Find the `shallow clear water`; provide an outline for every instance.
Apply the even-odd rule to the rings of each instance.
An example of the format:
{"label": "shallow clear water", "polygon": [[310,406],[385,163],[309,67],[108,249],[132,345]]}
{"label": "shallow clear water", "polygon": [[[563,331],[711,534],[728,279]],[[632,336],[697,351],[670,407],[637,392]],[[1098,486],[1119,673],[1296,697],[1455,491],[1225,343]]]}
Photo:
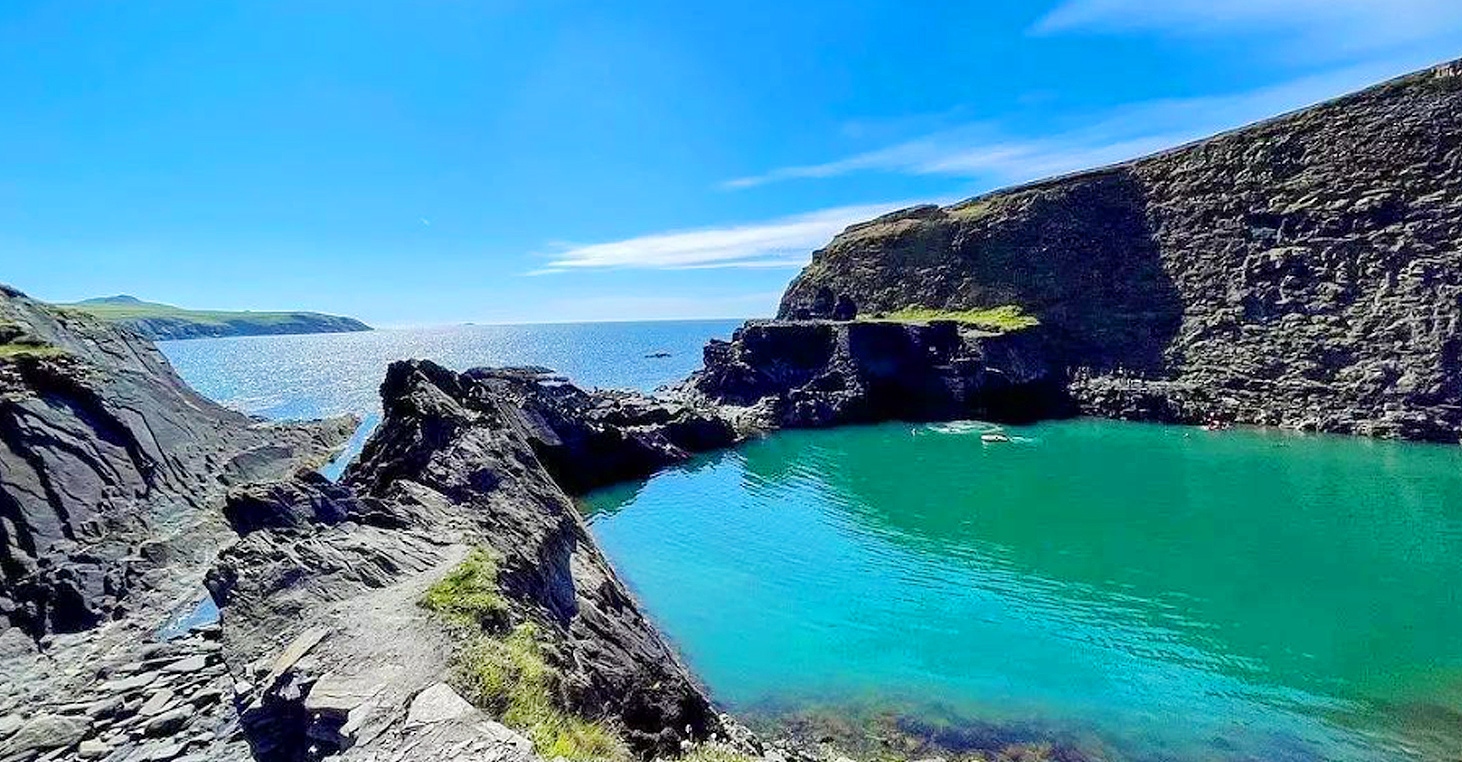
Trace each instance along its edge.
{"label": "shallow clear water", "polygon": [[1462,742],[1462,448],[1248,431],[1210,433],[1184,428],[1078,419],[1013,429],[1015,443],[983,444],[978,424],[889,425],[779,434],[634,484],[598,492],[584,501],[595,533],[617,567],[720,700],[737,709],[870,705],[932,707],[957,717],[1077,738],[1098,756],[1141,759],[1456,759]]}
{"label": "shallow clear water", "polygon": [[[701,366],[701,350],[710,338],[728,338],[741,320],[714,320],[524,325],[467,325],[335,334],[244,337],[159,342],[159,346],[185,380],[208,397],[239,410],[277,420],[315,418],[350,413],[360,416],[364,423],[344,455],[326,472],[334,476],[354,454],[380,419],[378,389],[389,363],[399,359],[429,359],[458,371],[480,366],[539,365],[554,369],[584,387],[623,388],[646,391],[682,379]],[[668,351],[669,357],[646,357]]]}

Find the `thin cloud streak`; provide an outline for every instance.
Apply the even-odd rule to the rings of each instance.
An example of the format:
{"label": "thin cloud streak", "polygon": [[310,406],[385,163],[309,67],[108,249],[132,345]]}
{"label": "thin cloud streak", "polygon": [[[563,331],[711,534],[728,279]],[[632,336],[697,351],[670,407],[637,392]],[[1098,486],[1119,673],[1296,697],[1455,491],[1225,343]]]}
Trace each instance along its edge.
{"label": "thin cloud streak", "polygon": [[1321,56],[1339,51],[1378,50],[1420,41],[1441,38],[1462,29],[1462,5],[1453,0],[1222,0],[1165,0],[1159,4],[1145,0],[1067,0],[1035,23],[1031,30],[1035,35],[1075,32],[1156,32],[1181,37],[1197,37],[1238,33],[1287,35],[1314,46],[1314,53]]}
{"label": "thin cloud streak", "polygon": [[978,122],[826,163],[778,168],[759,175],[722,182],[722,188],[741,189],[787,180],[829,178],[860,172],[877,172],[958,177],[1002,184],[1019,183],[1138,158],[1326,100],[1424,65],[1421,61],[1390,61],[1345,68],[1247,92],[1223,95],[1152,100],[1085,115],[1083,128],[1030,138],[1011,137],[1014,130],[994,121]]}
{"label": "thin cloud streak", "polygon": [[707,294],[692,296],[664,295],[612,295],[550,300],[546,305],[556,320],[591,321],[609,319],[617,321],[655,319],[744,319],[774,314],[781,297],[780,290],[748,293]]}
{"label": "thin cloud streak", "polygon": [[721,268],[791,268],[806,265],[811,251],[823,245],[834,235],[848,226],[913,204],[902,202],[838,207],[754,223],[651,234],[618,241],[570,247],[554,254],[544,266],[524,275],[545,275],[584,270],[633,269],[681,270]]}

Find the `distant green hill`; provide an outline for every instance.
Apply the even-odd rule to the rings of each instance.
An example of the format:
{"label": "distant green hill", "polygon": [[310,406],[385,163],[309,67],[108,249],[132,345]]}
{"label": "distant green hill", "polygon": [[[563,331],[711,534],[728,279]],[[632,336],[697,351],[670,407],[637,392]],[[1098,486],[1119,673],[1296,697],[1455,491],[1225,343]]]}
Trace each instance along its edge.
{"label": "distant green hill", "polygon": [[63,309],[84,312],[105,320],[126,325],[154,340],[232,336],[371,331],[370,326],[352,318],[309,312],[274,312],[189,310],[170,305],[147,302],[125,294],[59,305]]}

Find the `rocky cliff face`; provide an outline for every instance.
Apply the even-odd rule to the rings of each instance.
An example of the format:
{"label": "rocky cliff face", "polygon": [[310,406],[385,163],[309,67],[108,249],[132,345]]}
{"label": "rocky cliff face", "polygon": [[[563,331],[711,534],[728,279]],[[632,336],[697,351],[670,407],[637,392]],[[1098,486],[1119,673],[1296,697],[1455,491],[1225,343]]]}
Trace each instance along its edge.
{"label": "rocky cliff face", "polygon": [[204,573],[219,547],[233,537],[222,511],[228,488],[259,478],[276,478],[324,461],[355,427],[350,419],[311,424],[267,424],[217,406],[186,387],[151,343],[132,332],[83,315],[55,310],[0,286],[0,675],[0,759],[168,759],[187,756],[220,760],[247,758],[247,747],[233,738],[236,721],[216,632],[163,642],[159,633],[174,611],[197,602]]}
{"label": "rocky cliff face", "polygon": [[707,447],[728,444],[735,436],[723,420],[681,405],[657,403],[638,395],[584,392],[538,370],[477,370],[458,375],[426,361],[392,364],[382,388],[384,420],[338,485],[310,476],[237,490],[227,512],[242,539],[222,555],[209,584],[222,608],[226,662],[245,686],[239,698],[244,728],[259,760],[306,760],[337,754],[347,759],[522,759],[528,755],[521,737],[467,707],[447,723],[410,721],[425,694],[462,707],[448,688],[437,685],[449,671],[454,635],[416,604],[428,586],[444,577],[474,549],[486,551],[499,566],[498,581],[514,622],[533,622],[540,629],[550,665],[563,675],[569,708],[581,717],[608,720],[639,753],[674,752],[682,741],[725,730],[709,701],[609,567],[564,490],[638,476]]}
{"label": "rocky cliff face", "polygon": [[746,323],[729,342],[713,341],[705,350],[704,368],[683,385],[686,391],[726,406],[750,408],[738,419],[746,429],[818,427],[892,419],[933,420],[972,418],[1006,421],[1021,421],[1068,412],[1063,370],[1051,364],[1044,334],[1034,330],[996,336],[950,321],[921,324],[890,322],[769,321]]}
{"label": "rocky cliff face", "polygon": [[134,587],[152,588],[189,574],[177,570],[191,558],[193,583],[226,529],[218,512],[228,484],[286,474],[303,465],[320,462],[348,436],[354,422],[342,420],[320,425],[274,425],[261,423],[206,400],[185,385],[151,343],[130,332],[84,316],[50,309],[11,289],[0,287],[0,631],[11,626],[33,637],[88,629],[119,614]]}
{"label": "rocky cliff face", "polygon": [[1016,304],[1039,317],[1055,362],[1069,373],[1072,399],[1081,410],[1093,414],[1189,422],[1212,419],[1379,436],[1456,441],[1462,428],[1462,107],[1462,62],[1427,70],[1323,105],[1139,161],[1006,190],[944,208],[922,206],[849,228],[821,250],[784,296],[779,315],[783,319],[845,318],[911,307],[970,309]]}

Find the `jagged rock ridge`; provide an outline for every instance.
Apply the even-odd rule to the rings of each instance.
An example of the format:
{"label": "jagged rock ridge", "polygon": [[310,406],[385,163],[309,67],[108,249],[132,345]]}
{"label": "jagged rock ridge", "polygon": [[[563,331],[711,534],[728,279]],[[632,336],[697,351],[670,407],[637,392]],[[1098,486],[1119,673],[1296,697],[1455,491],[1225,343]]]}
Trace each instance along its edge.
{"label": "jagged rock ridge", "polygon": [[1041,319],[1053,362],[1068,370],[1072,398],[1081,412],[1186,422],[1211,419],[1390,437],[1456,441],[1462,428],[1462,90],[1461,62],[1438,66],[1325,104],[1137,161],[1001,191],[947,207],[918,207],[852,226],[819,252],[786,292],[778,316],[784,319],[844,318],[911,307],[971,309],[1017,304]]}
{"label": "jagged rock ridge", "polygon": [[199,550],[202,535],[223,536],[226,530],[217,512],[228,484],[288,474],[302,465],[321,462],[347,437],[355,422],[343,419],[316,425],[267,424],[227,409],[202,397],[184,384],[156,348],[133,332],[78,314],[55,310],[0,286],[0,630],[13,626],[33,636],[88,629],[113,616],[138,578],[167,564],[167,556],[198,554],[192,565],[199,574],[211,550]]}
{"label": "jagged rock ridge", "polygon": [[1052,364],[1044,337],[1038,330],[994,335],[946,320],[931,323],[804,321],[753,321],[738,329],[729,342],[713,341],[704,350],[704,367],[680,387],[694,399],[707,399],[736,421],[741,430],[818,427],[889,420],[943,420],[967,418],[1016,422],[1071,413],[1062,369]]}
{"label": "jagged rock ridge", "polygon": [[582,717],[608,719],[640,753],[674,753],[682,742],[727,730],[709,700],[609,567],[561,484],[576,490],[648,473],[702,449],[730,444],[736,436],[727,422],[711,413],[626,393],[586,393],[539,369],[450,371],[425,361],[393,363],[382,386],[383,421],[338,485],[312,475],[235,490],[227,512],[242,539],[222,554],[208,582],[222,608],[226,661],[249,688],[240,697],[243,725],[260,760],[412,758],[413,749],[430,748],[435,759],[469,759],[523,759],[529,753],[506,730],[479,717],[452,726],[453,744],[434,738],[441,726],[400,721],[449,671],[452,636],[415,602],[474,548],[486,549],[500,566],[499,582],[516,619],[541,626],[551,663],[563,673],[572,710]]}

